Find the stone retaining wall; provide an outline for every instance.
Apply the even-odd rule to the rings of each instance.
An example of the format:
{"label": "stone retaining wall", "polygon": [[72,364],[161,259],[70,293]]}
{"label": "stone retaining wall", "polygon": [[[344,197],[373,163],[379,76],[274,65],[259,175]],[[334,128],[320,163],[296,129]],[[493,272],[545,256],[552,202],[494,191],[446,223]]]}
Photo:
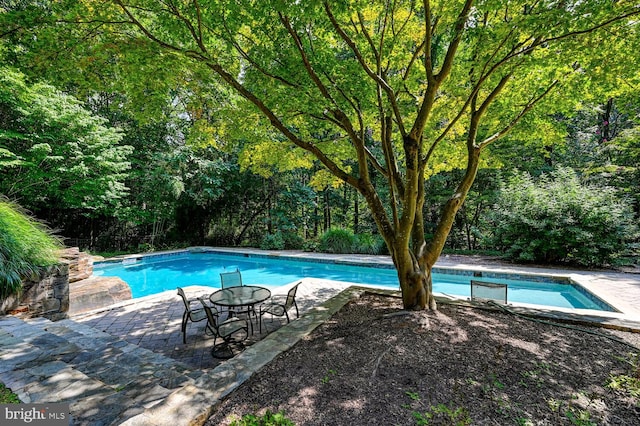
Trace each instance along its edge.
{"label": "stone retaining wall", "polygon": [[93,277],[93,258],[87,253],[81,252],[75,247],[64,250],[61,256],[61,265],[44,268],[40,273],[23,281],[23,291],[18,295],[14,295],[0,301],[0,315],[11,314],[23,317],[45,317],[55,321],[79,313],[104,307],[125,300],[132,299],[131,289],[127,283],[116,277]]}
{"label": "stone retaining wall", "polygon": [[80,252],[78,247],[72,247],[64,250],[61,259],[69,265],[69,282],[71,283],[88,278],[93,274],[93,259],[88,253]]}
{"label": "stone retaining wall", "polygon": [[18,295],[12,295],[0,302],[0,314],[11,314],[24,317],[45,317],[53,321],[66,318],[69,307],[69,268],[67,264],[60,265],[43,268],[40,273],[34,275],[23,281],[23,291]]}
{"label": "stone retaining wall", "polygon": [[76,247],[65,249],[61,256],[61,263],[58,265],[42,268],[40,272],[24,280],[21,294],[10,296],[4,300],[0,300],[0,315],[11,314],[23,317],[45,317],[52,320],[59,320],[68,316],[70,301],[69,292],[69,283],[83,280],[91,276],[93,272],[93,261],[90,255],[81,251]]}

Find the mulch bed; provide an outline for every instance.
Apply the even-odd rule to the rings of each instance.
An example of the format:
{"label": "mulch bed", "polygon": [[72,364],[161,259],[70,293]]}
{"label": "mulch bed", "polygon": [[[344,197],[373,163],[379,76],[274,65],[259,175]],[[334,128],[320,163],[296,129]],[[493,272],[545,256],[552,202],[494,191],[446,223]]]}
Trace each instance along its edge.
{"label": "mulch bed", "polygon": [[366,293],[362,298],[348,304],[323,325],[252,377],[222,402],[207,425],[224,425],[248,413],[282,412],[297,425],[443,425],[447,424],[496,425],[639,425],[640,421],[640,404],[638,395],[608,386],[612,378],[624,375],[640,379],[638,350],[606,337],[615,337],[640,348],[640,334],[594,328],[601,336],[531,321],[505,313],[452,305],[441,305],[438,311],[403,311],[400,299]]}

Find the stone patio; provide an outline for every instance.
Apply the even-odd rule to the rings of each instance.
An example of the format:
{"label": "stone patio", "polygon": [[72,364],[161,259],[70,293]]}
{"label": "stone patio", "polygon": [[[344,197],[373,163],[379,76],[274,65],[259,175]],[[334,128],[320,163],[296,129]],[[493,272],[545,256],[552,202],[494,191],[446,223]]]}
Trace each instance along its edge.
{"label": "stone patio", "polygon": [[[206,370],[214,368],[223,361],[212,357],[213,337],[205,334],[206,321],[188,323],[187,330],[186,345],[182,341],[181,324],[184,306],[176,291],[168,291],[162,293],[119,303],[99,310],[73,316],[73,320],[118,337],[125,341],[182,362],[195,369]],[[344,283],[307,279],[299,288],[296,298],[301,316],[310,309],[334,296],[347,287]],[[286,323],[286,318],[265,315],[261,334],[257,320],[253,319],[253,332],[244,344],[249,347]],[[188,298],[207,297],[212,291],[211,287],[191,286],[183,288]],[[290,286],[271,288],[273,295],[286,293]],[[289,314],[295,319],[295,310]]]}

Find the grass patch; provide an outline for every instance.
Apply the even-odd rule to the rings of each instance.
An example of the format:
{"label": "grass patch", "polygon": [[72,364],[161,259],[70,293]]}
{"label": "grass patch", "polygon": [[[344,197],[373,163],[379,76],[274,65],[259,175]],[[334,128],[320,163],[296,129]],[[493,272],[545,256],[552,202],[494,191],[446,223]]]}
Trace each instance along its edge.
{"label": "grass patch", "polygon": [[286,417],[284,412],[273,413],[267,410],[265,414],[261,416],[253,414],[244,415],[241,419],[234,419],[230,425],[233,426],[296,426],[293,422]]}
{"label": "grass patch", "polygon": [[4,404],[17,403],[21,403],[21,402],[15,393],[14,393],[4,385],[5,384],[0,383],[0,403]]}

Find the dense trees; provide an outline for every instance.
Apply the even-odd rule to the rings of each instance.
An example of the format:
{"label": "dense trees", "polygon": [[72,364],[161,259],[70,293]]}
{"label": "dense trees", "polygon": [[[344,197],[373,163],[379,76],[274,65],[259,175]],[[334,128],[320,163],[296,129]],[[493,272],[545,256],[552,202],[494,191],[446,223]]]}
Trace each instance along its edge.
{"label": "dense trees", "polygon": [[38,83],[31,85],[27,83],[24,75],[10,68],[2,67],[0,71],[0,193],[19,201],[23,206],[35,209],[81,210],[90,215],[96,212],[112,212],[126,193],[126,188],[123,182],[129,163],[126,158],[131,152],[131,147],[119,144],[123,135],[119,129],[108,126],[105,119],[92,114],[75,99],[46,84]]}
{"label": "dense trees", "polygon": [[[638,139],[632,132],[614,134],[615,97],[624,97],[625,87],[634,88],[639,74],[624,57],[638,46],[636,3],[621,1],[613,3],[592,0],[573,2],[432,1],[324,2],[253,1],[171,2],[114,0],[96,8],[92,1],[41,3],[18,2],[5,17],[7,39],[21,48],[11,51],[15,63],[54,80],[88,100],[96,92],[121,91],[127,95],[117,106],[136,122],[127,135],[133,138],[149,119],[161,117],[158,135],[143,141],[150,158],[134,153],[140,160],[137,183],[141,198],[130,206],[130,221],[148,208],[146,223],[155,225],[153,236],[175,215],[198,219],[182,223],[199,227],[184,232],[200,239],[212,223],[225,223],[230,244],[252,237],[248,227],[261,218],[268,233],[297,229],[321,222],[325,227],[341,222],[357,228],[374,222],[398,268],[405,308],[436,307],[431,294],[430,271],[456,224],[461,228],[453,234],[474,249],[480,246],[482,212],[491,205],[491,191],[498,188],[497,168],[526,167],[538,173],[558,161],[572,159],[571,146],[557,145],[571,128],[587,130],[571,116],[580,105],[604,105],[597,124],[601,135],[597,146],[625,143],[625,156],[608,153],[607,161],[617,160],[630,173],[637,173],[630,162]],[[241,165],[259,174],[225,180],[219,171],[233,170],[236,154]],[[300,173],[311,188],[324,189],[316,201],[290,180]],[[299,210],[290,208],[293,194],[305,194]],[[619,54],[603,55],[593,47],[605,45]],[[66,72],[57,76],[40,65],[44,62]],[[471,190],[481,167],[486,169],[478,186]],[[571,143],[583,143],[575,133],[569,133]],[[459,215],[469,194],[475,196]],[[144,175],[152,182],[146,190]]]}

